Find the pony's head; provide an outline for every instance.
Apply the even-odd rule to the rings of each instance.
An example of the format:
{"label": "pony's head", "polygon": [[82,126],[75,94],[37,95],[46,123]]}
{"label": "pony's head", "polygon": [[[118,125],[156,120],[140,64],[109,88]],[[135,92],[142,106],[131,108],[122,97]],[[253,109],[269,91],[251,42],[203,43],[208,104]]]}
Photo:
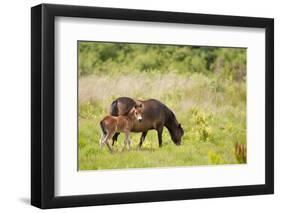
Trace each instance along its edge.
{"label": "pony's head", "polygon": [[178,124],[174,127],[172,132],[174,132],[171,135],[173,142],[177,145],[181,145],[181,139],[184,134],[184,132],[183,128],[182,128],[180,123]]}

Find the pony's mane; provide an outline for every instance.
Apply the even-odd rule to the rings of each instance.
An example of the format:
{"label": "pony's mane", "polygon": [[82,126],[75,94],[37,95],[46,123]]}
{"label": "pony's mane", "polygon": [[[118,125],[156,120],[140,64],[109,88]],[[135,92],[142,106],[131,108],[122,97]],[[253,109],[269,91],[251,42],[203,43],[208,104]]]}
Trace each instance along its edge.
{"label": "pony's mane", "polygon": [[139,105],[137,104],[141,104],[141,101],[139,100],[135,100],[135,104],[132,105],[131,103],[130,107],[128,107],[126,112],[123,114],[126,116],[129,114],[132,109],[133,108],[137,106]]}
{"label": "pony's mane", "polygon": [[127,116],[130,112],[135,106],[137,104],[130,104],[129,108],[128,106],[126,112],[122,115]]}
{"label": "pony's mane", "polygon": [[172,139],[174,140],[174,132],[175,126],[178,126],[178,122],[174,113],[174,112],[167,107],[167,113],[168,115],[166,119],[165,125],[168,130],[169,133]]}
{"label": "pony's mane", "polygon": [[167,121],[167,123],[174,122],[175,122],[177,126],[178,124],[178,122],[174,113],[174,112],[167,107],[168,115],[166,123]]}

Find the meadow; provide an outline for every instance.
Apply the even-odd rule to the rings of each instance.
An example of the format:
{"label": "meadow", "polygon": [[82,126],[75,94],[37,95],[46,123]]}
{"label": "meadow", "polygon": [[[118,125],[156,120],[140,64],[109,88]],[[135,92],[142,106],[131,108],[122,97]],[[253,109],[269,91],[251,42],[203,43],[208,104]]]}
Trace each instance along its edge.
{"label": "meadow", "polygon": [[[237,48],[195,47],[186,46],[133,44],[86,42],[79,41],[78,46],[79,68],[79,125],[78,148],[79,170],[113,169],[159,167],[190,166],[246,163],[246,153],[240,150],[246,150],[246,49]],[[131,150],[122,151],[124,136],[121,134],[114,146],[114,154],[110,153],[106,147],[100,150],[99,143],[101,131],[99,125],[100,120],[109,113],[109,108],[112,101],[121,96],[126,96],[141,100],[152,98],[158,99],[172,109],[185,132],[183,137],[181,146],[174,146],[166,128],[163,133],[163,147],[159,149],[156,130],[149,131],[141,150],[137,150],[137,145],[142,133],[131,133],[131,139],[133,143]]]}

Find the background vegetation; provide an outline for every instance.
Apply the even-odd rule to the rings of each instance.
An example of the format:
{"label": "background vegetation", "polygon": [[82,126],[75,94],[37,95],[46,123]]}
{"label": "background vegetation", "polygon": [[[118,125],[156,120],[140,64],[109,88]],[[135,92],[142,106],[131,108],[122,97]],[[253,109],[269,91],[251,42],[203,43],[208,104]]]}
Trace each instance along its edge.
{"label": "background vegetation", "polygon": [[[79,170],[126,168],[158,167],[219,164],[225,164],[246,163],[246,49],[238,48],[195,47],[189,46],[132,44],[89,42],[78,42],[79,69],[78,67],[79,76]],[[114,145],[115,154],[110,154],[106,148],[101,150],[99,146],[100,132],[99,121],[109,113],[109,107],[112,101],[121,96],[126,96],[141,100],[145,99],[154,98],[161,101],[174,111],[185,132],[182,146],[176,147],[171,140],[168,131],[164,129],[163,138],[163,147],[159,149],[156,131],[149,131],[141,151],[137,151],[136,147],[139,141],[141,133],[132,133],[133,150],[121,152],[124,137],[120,135],[118,142]]]}

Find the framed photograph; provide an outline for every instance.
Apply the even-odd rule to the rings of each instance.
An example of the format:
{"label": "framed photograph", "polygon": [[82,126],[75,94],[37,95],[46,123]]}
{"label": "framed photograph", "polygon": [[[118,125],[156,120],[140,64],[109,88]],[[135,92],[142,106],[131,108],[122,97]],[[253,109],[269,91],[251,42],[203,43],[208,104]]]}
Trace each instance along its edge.
{"label": "framed photograph", "polygon": [[42,4],[31,8],[31,86],[32,106],[31,169],[31,204],[40,208],[51,208],[174,200],[269,194],[274,193],[274,20],[269,18],[246,17],[155,11],[92,7]]}

